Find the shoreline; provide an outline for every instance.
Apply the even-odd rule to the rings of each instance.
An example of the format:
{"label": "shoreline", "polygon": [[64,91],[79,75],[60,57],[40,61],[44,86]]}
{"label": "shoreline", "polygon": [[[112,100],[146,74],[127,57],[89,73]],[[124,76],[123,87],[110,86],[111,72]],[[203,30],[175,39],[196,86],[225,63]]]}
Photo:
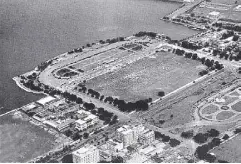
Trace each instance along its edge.
{"label": "shoreline", "polygon": [[[43,92],[39,92],[31,90],[30,89],[25,87],[25,86],[21,84],[19,80],[18,81],[19,77],[17,76],[12,78],[14,80],[18,87],[25,91],[29,93],[38,94],[40,94],[48,96],[49,95]],[[10,114],[10,113],[18,111],[21,107],[20,108],[16,108],[9,111],[7,111],[4,113],[0,114],[0,118],[1,117],[5,115]],[[4,107],[0,108],[3,109],[3,108]],[[28,71],[27,73],[29,73]]]}
{"label": "shoreline", "polygon": [[42,92],[40,92],[34,91],[28,88],[21,84],[19,80],[18,79],[20,78],[16,77],[11,78],[13,79],[18,86],[20,88],[27,92],[37,94],[41,94],[48,95],[46,93]]}

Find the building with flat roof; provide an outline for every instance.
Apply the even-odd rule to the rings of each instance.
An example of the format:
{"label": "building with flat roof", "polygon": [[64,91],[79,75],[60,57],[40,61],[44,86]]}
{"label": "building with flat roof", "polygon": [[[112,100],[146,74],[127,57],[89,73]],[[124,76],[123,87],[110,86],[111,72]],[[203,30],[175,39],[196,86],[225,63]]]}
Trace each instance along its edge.
{"label": "building with flat roof", "polygon": [[125,125],[122,127],[117,129],[117,136],[118,140],[122,141],[124,145],[124,147],[126,147],[133,144],[137,142],[137,140],[135,140],[134,133],[130,126]]}
{"label": "building with flat roof", "polygon": [[220,16],[220,12],[214,11],[213,11],[209,13],[208,16],[210,18],[215,19],[219,17]]}
{"label": "building with flat roof", "polygon": [[43,123],[53,128],[54,128],[59,131],[63,131],[70,127],[70,124],[74,123],[76,121],[73,119],[65,119],[67,120],[63,120],[53,121],[47,120],[43,121]]}
{"label": "building with flat roof", "polygon": [[134,125],[132,126],[126,125],[123,126],[117,129],[117,134],[116,134],[118,139],[124,143],[124,147],[126,147],[130,145],[135,144],[138,142],[140,136],[142,136],[141,141],[141,142],[150,143],[155,139],[154,134],[154,132],[147,129],[147,131],[143,125]]}
{"label": "building with flat roof", "polygon": [[111,151],[112,152],[118,152],[124,148],[123,142],[117,140],[109,139],[106,143],[107,145],[107,149]]}
{"label": "building with flat roof", "polygon": [[92,145],[86,145],[86,146],[81,148],[77,150],[72,153],[73,157],[73,162],[76,163],[96,163],[100,161],[99,149],[96,147]]}
{"label": "building with flat roof", "polygon": [[87,125],[86,121],[80,119],[76,121],[75,122],[76,127],[75,125],[75,127],[79,130],[81,131],[85,129],[87,129]]}
{"label": "building with flat roof", "polygon": [[155,140],[155,136],[154,131],[146,129],[143,133],[139,135],[138,141],[142,144],[144,145],[149,144],[150,144]]}
{"label": "building with flat roof", "polygon": [[51,102],[56,99],[57,98],[55,98],[51,96],[46,96],[48,97],[45,97],[37,101],[37,103],[38,103],[44,106],[45,105],[49,103],[50,102]]}
{"label": "building with flat roof", "polygon": [[89,127],[94,125],[98,123],[99,120],[97,116],[94,115],[89,112],[83,110],[80,110],[76,112],[81,116],[77,118],[79,118],[75,123],[77,129],[80,130],[87,129]]}
{"label": "building with flat roof", "polygon": [[88,127],[97,123],[98,123],[98,117],[92,114],[89,115],[85,118],[82,120],[86,121]]}

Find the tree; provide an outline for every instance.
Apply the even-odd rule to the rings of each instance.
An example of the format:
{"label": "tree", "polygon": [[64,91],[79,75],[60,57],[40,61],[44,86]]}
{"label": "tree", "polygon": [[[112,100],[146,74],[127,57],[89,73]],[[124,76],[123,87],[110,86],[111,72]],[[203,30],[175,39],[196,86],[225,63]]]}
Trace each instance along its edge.
{"label": "tree", "polygon": [[165,92],[163,91],[159,91],[158,94],[158,96],[163,97],[165,94]]}
{"label": "tree", "polygon": [[238,41],[239,37],[238,35],[234,35],[233,37],[233,41]]}
{"label": "tree", "polygon": [[241,128],[236,128],[234,132],[234,134],[236,134],[241,133]]}
{"label": "tree", "polygon": [[201,144],[206,142],[208,138],[208,135],[207,134],[199,133],[193,137],[194,141],[197,143]]}
{"label": "tree", "polygon": [[165,142],[169,142],[170,141],[170,137],[169,136],[165,136],[165,135],[162,137],[162,141]]}
{"label": "tree", "polygon": [[198,58],[197,54],[195,52],[192,56],[192,59],[195,60]]}
{"label": "tree", "polygon": [[124,163],[124,162],[123,158],[119,156],[114,156],[116,157],[112,157],[111,163]]}
{"label": "tree", "polygon": [[92,103],[86,103],[86,101],[83,105],[87,110],[91,110],[95,109],[95,105]]}
{"label": "tree", "polygon": [[105,108],[98,108],[98,112],[99,114],[103,114],[105,110],[103,109]]}
{"label": "tree", "polygon": [[174,139],[170,139],[169,143],[171,147],[175,147],[178,146],[181,142],[178,140]]}
{"label": "tree", "polygon": [[218,130],[214,129],[212,129],[207,132],[209,137],[216,137],[220,135],[218,134],[220,134]]}
{"label": "tree", "polygon": [[83,103],[82,99],[78,97],[76,101],[77,104],[82,104]]}
{"label": "tree", "polygon": [[218,163],[230,163],[228,161],[222,160],[218,160]]}
{"label": "tree", "polygon": [[102,101],[104,99],[104,95],[101,95],[100,97],[100,101]]}
{"label": "tree", "polygon": [[83,135],[84,139],[87,139],[89,137],[89,133],[84,133]]}
{"label": "tree", "polygon": [[182,137],[186,139],[189,139],[193,137],[193,131],[185,131],[187,132],[182,132],[181,134],[181,138]]}
{"label": "tree", "polygon": [[224,141],[225,140],[229,139],[229,135],[227,134],[226,133],[223,137]]}
{"label": "tree", "polygon": [[210,163],[214,163],[216,159],[217,158],[213,155],[208,153],[205,155],[205,159],[204,160]]}
{"label": "tree", "polygon": [[73,163],[73,159],[72,154],[67,154],[69,155],[65,155],[62,159],[62,162],[65,163]]}

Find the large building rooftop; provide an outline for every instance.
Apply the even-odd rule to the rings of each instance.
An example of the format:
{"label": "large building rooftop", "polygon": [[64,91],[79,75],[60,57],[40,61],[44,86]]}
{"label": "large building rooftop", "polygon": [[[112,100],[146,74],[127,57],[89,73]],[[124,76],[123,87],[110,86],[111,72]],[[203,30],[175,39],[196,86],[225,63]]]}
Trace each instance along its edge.
{"label": "large building rooftop", "polygon": [[96,149],[98,148],[92,145],[86,145],[86,146],[79,149],[73,152],[73,155],[80,156],[78,157],[83,157],[90,153],[91,153]]}
{"label": "large building rooftop", "polygon": [[42,105],[46,105],[47,103],[52,101],[56,99],[57,98],[55,98],[51,96],[47,96],[47,97],[41,99],[37,101],[38,103]]}

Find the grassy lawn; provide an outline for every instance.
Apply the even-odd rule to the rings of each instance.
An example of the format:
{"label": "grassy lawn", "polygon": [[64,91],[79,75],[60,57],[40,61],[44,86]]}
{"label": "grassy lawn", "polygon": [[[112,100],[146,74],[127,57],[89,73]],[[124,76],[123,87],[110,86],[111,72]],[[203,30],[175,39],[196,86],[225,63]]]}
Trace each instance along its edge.
{"label": "grassy lawn", "polygon": [[203,109],[202,110],[202,114],[210,114],[214,113],[219,110],[219,107],[215,105],[211,104],[207,106]]}
{"label": "grassy lawn", "polygon": [[230,111],[223,111],[221,112],[216,115],[216,119],[219,120],[225,120],[230,118],[234,115],[236,114]]}
{"label": "grassy lawn", "polygon": [[55,145],[55,137],[50,134],[42,129],[26,121],[19,118],[14,118],[14,117],[10,115],[6,115],[0,118],[0,140],[1,138],[0,147],[0,161],[1,163],[6,162],[26,162],[31,159],[36,157],[52,149]]}
{"label": "grassy lawn", "polygon": [[232,104],[232,109],[238,112],[241,112],[241,101],[238,102],[233,105]]}
{"label": "grassy lawn", "polygon": [[198,78],[198,70],[201,65],[199,62],[169,53],[159,52],[152,56],[153,57],[144,58],[115,72],[101,75],[86,82],[87,88],[92,88],[100,92],[105,95],[111,96],[115,96],[128,101],[134,101],[150,97],[154,99],[158,98],[157,93],[162,90],[166,93],[169,93],[190,82]]}
{"label": "grassy lawn", "polygon": [[218,147],[211,151],[212,152],[217,156],[217,159],[222,160],[229,161],[227,162],[234,163],[240,163],[241,161],[241,145],[240,147],[241,141],[241,135],[239,135],[234,138]]}

